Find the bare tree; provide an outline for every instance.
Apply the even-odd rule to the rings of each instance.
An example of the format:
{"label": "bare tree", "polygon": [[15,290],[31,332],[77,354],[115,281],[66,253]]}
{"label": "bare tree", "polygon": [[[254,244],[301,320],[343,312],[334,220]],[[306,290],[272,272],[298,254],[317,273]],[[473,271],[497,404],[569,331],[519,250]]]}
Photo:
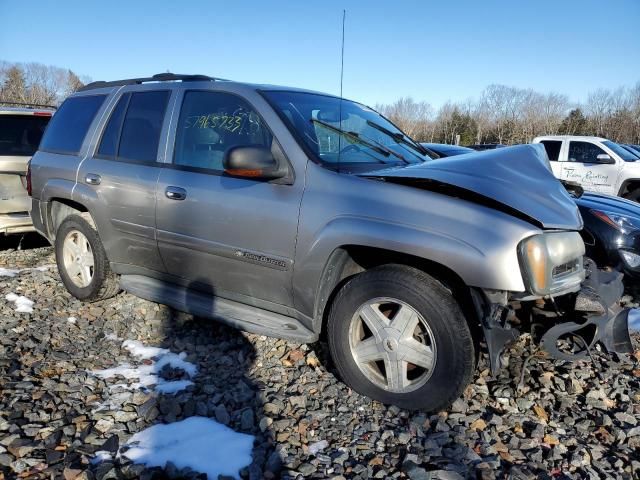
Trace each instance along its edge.
{"label": "bare tree", "polygon": [[0,102],[13,102],[34,105],[57,105],[67,96],[83,86],[84,82],[73,71],[37,63],[30,63],[24,64],[18,63],[0,62]]}
{"label": "bare tree", "polygon": [[428,140],[430,130],[429,126],[433,112],[431,105],[426,102],[416,102],[410,97],[404,97],[389,105],[379,105],[375,108],[411,137],[421,141]]}
{"label": "bare tree", "polygon": [[436,117],[432,118],[433,109],[424,102],[417,102],[410,98],[402,98],[390,105],[384,105],[377,107],[409,134],[423,140],[455,143],[458,134],[463,142],[474,143],[498,142],[508,144],[530,142],[535,136],[556,133],[595,135],[606,137],[618,142],[640,143],[640,81],[633,88],[602,89],[592,92],[584,105],[572,104],[566,95],[553,92],[544,93],[502,85],[490,85],[483,90],[478,100],[466,100],[462,102],[446,102],[438,111]]}
{"label": "bare tree", "polygon": [[604,89],[599,89],[587,95],[589,96],[585,105],[585,110],[595,128],[594,134],[601,136],[604,134],[606,120],[611,114],[612,95],[610,90]]}

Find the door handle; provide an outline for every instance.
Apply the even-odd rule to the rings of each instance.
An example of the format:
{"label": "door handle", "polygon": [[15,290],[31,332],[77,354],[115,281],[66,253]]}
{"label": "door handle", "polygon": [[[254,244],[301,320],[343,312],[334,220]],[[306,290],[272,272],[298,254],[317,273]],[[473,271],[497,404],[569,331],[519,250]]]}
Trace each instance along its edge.
{"label": "door handle", "polygon": [[100,175],[91,173],[87,173],[85,177],[85,183],[92,185],[98,185],[101,183],[101,179]]}
{"label": "door handle", "polygon": [[180,187],[170,186],[168,186],[165,191],[165,194],[167,198],[174,200],[183,200],[186,198],[187,194],[186,190]]}

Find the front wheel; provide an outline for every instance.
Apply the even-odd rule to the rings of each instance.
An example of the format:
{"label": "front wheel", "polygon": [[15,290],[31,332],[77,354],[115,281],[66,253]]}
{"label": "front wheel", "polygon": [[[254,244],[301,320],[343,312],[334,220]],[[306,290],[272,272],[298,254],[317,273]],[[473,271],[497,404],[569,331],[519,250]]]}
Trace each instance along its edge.
{"label": "front wheel", "polygon": [[394,404],[404,408],[437,411],[447,407],[459,396],[470,381],[475,365],[474,343],[466,320],[450,292],[434,278],[414,268],[398,265],[389,265],[376,268],[358,275],[344,285],[337,295],[330,310],[327,328],[329,346],[335,365],[343,380],[357,392],[386,404]]}
{"label": "front wheel", "polygon": [[104,248],[96,230],[83,218],[78,215],[71,215],[62,222],[56,233],[55,246],[56,261],[61,278],[68,291],[76,298],[86,301],[95,301],[107,299],[117,294],[119,289],[116,275],[110,269]]}

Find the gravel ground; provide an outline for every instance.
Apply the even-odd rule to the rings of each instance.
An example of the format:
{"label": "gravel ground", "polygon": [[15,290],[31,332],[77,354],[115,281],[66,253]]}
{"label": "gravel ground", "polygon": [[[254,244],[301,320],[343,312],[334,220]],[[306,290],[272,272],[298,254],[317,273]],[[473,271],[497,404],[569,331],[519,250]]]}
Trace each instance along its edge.
{"label": "gravel ground", "polygon": [[[0,268],[25,269],[13,277],[0,276],[0,477],[85,479],[140,478],[205,478],[197,473],[168,464],[164,469],[139,466],[114,455],[133,434],[155,424],[173,422],[193,416],[210,417],[238,431],[254,435],[253,462],[241,472],[242,478],[407,478],[411,479],[510,478],[640,478],[640,353],[635,363],[618,363],[597,353],[594,361],[574,365],[542,359],[524,336],[512,349],[510,364],[496,379],[490,377],[484,355],[473,383],[448,411],[432,416],[384,406],[358,395],[337,380],[323,344],[308,346],[242,333],[208,321],[193,318],[124,293],[101,303],[84,304],[72,298],[62,286],[55,267],[52,249],[31,238],[23,251],[5,247],[0,253]],[[133,361],[122,345],[125,338],[183,353],[199,369],[192,386],[174,395],[128,390],[89,372]],[[34,301],[32,313],[16,313],[16,303],[4,299],[11,292]],[[168,380],[186,379],[181,371],[166,367],[161,375]],[[517,386],[524,357],[535,355],[526,368],[523,385]],[[101,463],[91,463],[97,451],[110,452]]]}

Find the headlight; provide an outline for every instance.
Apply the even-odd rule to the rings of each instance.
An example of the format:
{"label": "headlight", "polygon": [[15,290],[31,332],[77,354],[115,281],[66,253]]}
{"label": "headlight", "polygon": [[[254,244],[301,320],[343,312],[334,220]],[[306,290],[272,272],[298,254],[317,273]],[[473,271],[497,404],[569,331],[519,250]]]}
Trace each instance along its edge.
{"label": "headlight", "polygon": [[640,255],[631,251],[620,249],[619,252],[625,263],[629,267],[634,269],[640,267]]}
{"label": "headlight", "polygon": [[522,241],[519,248],[519,256],[524,274],[524,279],[530,291],[534,294],[543,296],[575,289],[584,279],[583,256],[585,252],[584,242],[577,232],[554,232],[533,236]]}
{"label": "headlight", "polygon": [[614,228],[624,234],[631,233],[629,232],[640,230],[640,218],[632,216],[628,216],[606,211],[593,209],[589,211],[596,217]]}

